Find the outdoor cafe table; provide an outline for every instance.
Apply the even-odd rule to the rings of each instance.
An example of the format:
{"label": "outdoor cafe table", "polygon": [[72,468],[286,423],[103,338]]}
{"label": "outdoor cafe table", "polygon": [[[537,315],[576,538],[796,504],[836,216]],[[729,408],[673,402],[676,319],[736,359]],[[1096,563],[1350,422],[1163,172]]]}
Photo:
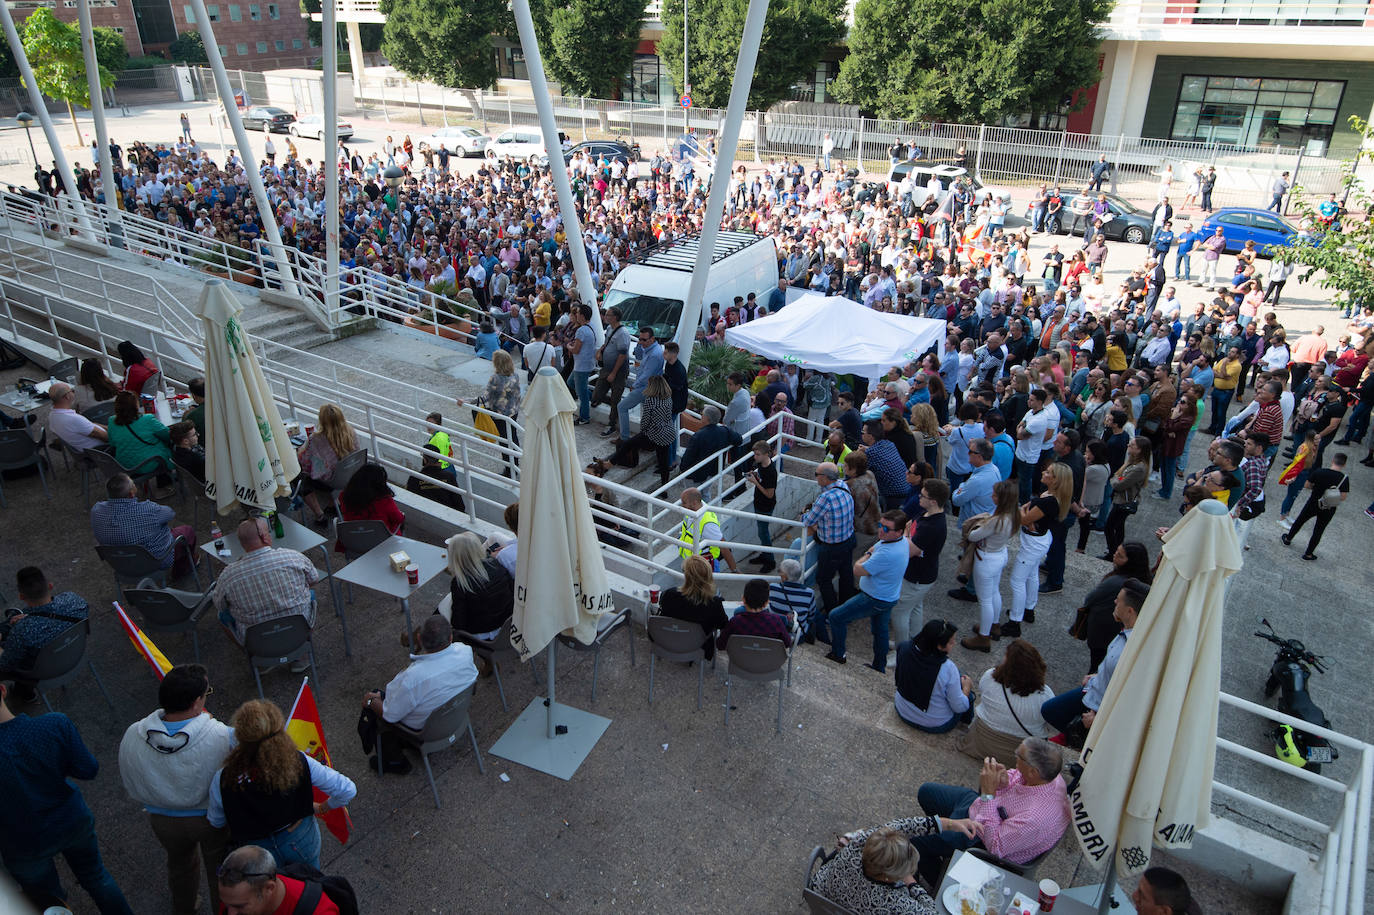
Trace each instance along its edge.
{"label": "outdoor cafe table", "polygon": [[51,405],[47,396],[32,397],[25,392],[17,391],[10,391],[0,396],[0,405],[24,415],[36,412],[43,407]]}
{"label": "outdoor cafe table", "polygon": [[[937,892],[937,906],[941,912],[949,911],[958,915],[957,891],[960,875],[967,875],[977,870],[979,874],[993,869],[1002,875],[1004,887],[1009,888],[1011,892],[1005,895],[997,913],[1004,912],[1016,892],[1032,900],[1038,899],[1038,880],[1018,876],[967,854],[961,850],[956,850]],[[1062,887],[1053,909],[1053,915],[1096,915],[1097,907],[1068,896]],[[952,909],[945,905],[946,893],[954,887],[954,905]]]}
{"label": "outdoor cafe table", "polygon": [[[409,604],[410,596],[447,568],[446,548],[403,537],[393,535],[344,567],[333,577],[338,581],[346,582],[396,598],[400,601],[405,617],[407,637],[413,632]],[[410,585],[406,573],[393,571],[390,566],[389,554],[403,550],[419,568],[418,584]]]}
{"label": "outdoor cafe table", "polygon": [[[278,512],[284,531],[284,536],[280,538],[273,536],[271,546],[295,551],[303,554],[314,548],[320,548],[323,556],[331,595],[335,606],[336,615],[340,618],[346,654],[351,657],[351,651],[344,607],[337,593],[328,542],[328,538],[283,514]],[[244,556],[244,552],[234,532],[227,532],[223,538],[224,554],[218,551],[213,540],[208,539],[200,545],[200,550],[228,565]]]}

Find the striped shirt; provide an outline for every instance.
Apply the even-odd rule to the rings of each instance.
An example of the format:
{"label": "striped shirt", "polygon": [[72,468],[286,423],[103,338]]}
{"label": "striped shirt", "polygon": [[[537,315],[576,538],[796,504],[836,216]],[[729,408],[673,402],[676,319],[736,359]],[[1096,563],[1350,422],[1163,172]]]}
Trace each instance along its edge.
{"label": "striped shirt", "polygon": [[854,537],[854,501],[844,480],[837,480],[823,490],[810,509],[803,514],[800,521],[804,526],[816,528],[816,536],[824,544],[840,544]]}

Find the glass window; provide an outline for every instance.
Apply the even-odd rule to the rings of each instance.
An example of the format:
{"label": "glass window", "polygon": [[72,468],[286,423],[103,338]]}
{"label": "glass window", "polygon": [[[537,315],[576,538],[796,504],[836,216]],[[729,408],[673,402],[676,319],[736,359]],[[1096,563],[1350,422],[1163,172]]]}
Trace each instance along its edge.
{"label": "glass window", "polygon": [[250,20],[257,21],[261,19],[261,9],[259,4],[249,4],[249,14]]}
{"label": "glass window", "polygon": [[1324,81],[1316,84],[1312,99],[1313,105],[1317,106],[1334,108],[1339,106],[1343,94],[1344,82],[1330,82]]}
{"label": "glass window", "polygon": [[196,20],[195,15],[194,7],[189,5],[184,5],[184,11],[185,19],[188,24],[194,24]]}
{"label": "glass window", "polygon": [[1261,88],[1265,90],[1283,91],[1288,88],[1289,80],[1271,79],[1263,79]]}
{"label": "glass window", "polygon": [[1206,86],[1206,79],[1202,77],[1190,76],[1184,76],[1180,91],[1180,100],[1193,101],[1199,101],[1203,98]]}
{"label": "glass window", "polygon": [[230,4],[228,7],[230,21],[235,22],[242,21],[241,5],[237,4]]}
{"label": "glass window", "polygon": [[1258,93],[1257,102],[1261,105],[1283,105],[1285,93],[1274,91],[1262,91]]}
{"label": "glass window", "polygon": [[315,48],[320,46],[320,42],[313,37],[309,39],[309,47]]}
{"label": "glass window", "polygon": [[1308,112],[1307,124],[1315,124],[1330,125],[1334,124],[1337,113],[1335,109],[1314,109]]}
{"label": "glass window", "polygon": [[285,50],[285,41],[279,39],[274,42],[275,51],[276,50],[280,52]]}
{"label": "glass window", "polygon": [[1241,226],[1248,226],[1250,222],[1249,214],[1243,213],[1232,213],[1228,214],[1224,214],[1218,217],[1218,221],[1225,224]]}
{"label": "glass window", "polygon": [[267,6],[269,18],[275,20],[280,18],[280,12],[278,4],[272,3]]}
{"label": "glass window", "polygon": [[300,49],[303,47],[303,43],[301,39],[292,39],[292,49]]}
{"label": "glass window", "polygon": [[1251,78],[1235,77],[1234,82],[1235,88],[1240,89],[1245,89],[1256,90],[1260,88],[1261,80],[1257,78]]}
{"label": "glass window", "polygon": [[228,56],[228,50],[226,45],[218,45],[218,49],[220,53],[221,57]]}
{"label": "glass window", "polygon": [[206,6],[207,15],[211,23],[220,21],[219,5],[210,4]]}
{"label": "glass window", "polygon": [[1231,77],[1214,77],[1207,77],[1207,82],[1208,88],[1219,89],[1229,89],[1233,87],[1235,80]]}
{"label": "glass window", "polygon": [[235,49],[238,56],[246,56],[249,52],[247,43],[238,42]]}
{"label": "glass window", "polygon": [[256,47],[257,53],[264,54],[268,52],[269,48],[266,41],[256,41]]}
{"label": "glass window", "polygon": [[1288,90],[1293,91],[1312,92],[1315,88],[1315,81],[1309,80],[1290,80]]}
{"label": "glass window", "polygon": [[1230,94],[1230,101],[1234,103],[1251,104],[1255,104],[1257,94],[1255,91],[1233,90]]}

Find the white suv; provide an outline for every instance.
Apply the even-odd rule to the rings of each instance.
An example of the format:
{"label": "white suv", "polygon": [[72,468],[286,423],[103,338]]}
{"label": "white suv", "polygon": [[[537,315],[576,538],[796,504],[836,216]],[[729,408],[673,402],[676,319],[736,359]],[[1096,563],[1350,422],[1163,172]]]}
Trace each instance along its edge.
{"label": "white suv", "polygon": [[549,158],[541,132],[536,128],[511,128],[497,135],[486,147],[485,152],[486,157],[501,159],[509,156],[518,161],[532,159],[536,165],[547,166]]}

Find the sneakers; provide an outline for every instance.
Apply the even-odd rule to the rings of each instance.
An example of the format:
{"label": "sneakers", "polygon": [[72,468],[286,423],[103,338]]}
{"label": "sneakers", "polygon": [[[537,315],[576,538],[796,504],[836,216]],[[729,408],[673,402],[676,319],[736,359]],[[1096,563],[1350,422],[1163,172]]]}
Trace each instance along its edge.
{"label": "sneakers", "polygon": [[1286,533],[1281,538],[1282,543],[1286,546],[1291,545],[1292,541],[1292,537],[1291,533]]}
{"label": "sneakers", "polygon": [[977,602],[977,597],[965,588],[950,589],[947,593],[949,597],[955,600],[966,602]]}
{"label": "sneakers", "polygon": [[833,650],[824,655],[826,659],[839,664],[847,664],[847,657],[837,655]]}
{"label": "sneakers", "polygon": [[1058,584],[1052,585],[1047,582],[1041,584],[1038,589],[1040,594],[1054,594],[1061,593],[1063,590],[1062,584]]}
{"label": "sneakers", "polygon": [[1286,531],[1291,529],[1293,526],[1293,520],[1286,518],[1281,518],[1276,521],[1277,525]]}
{"label": "sneakers", "polygon": [[589,425],[591,421],[589,419],[577,418],[573,420],[573,425],[576,426]]}
{"label": "sneakers", "polygon": [[1304,560],[1309,561],[1314,561],[1318,558],[1315,554],[1309,552],[1304,554],[1300,557]]}
{"label": "sneakers", "polygon": [[598,434],[604,438],[609,438],[617,434],[618,430],[615,426],[609,426]]}
{"label": "sneakers", "polygon": [[1363,512],[1370,518],[1374,519],[1374,509],[1366,508]]}

